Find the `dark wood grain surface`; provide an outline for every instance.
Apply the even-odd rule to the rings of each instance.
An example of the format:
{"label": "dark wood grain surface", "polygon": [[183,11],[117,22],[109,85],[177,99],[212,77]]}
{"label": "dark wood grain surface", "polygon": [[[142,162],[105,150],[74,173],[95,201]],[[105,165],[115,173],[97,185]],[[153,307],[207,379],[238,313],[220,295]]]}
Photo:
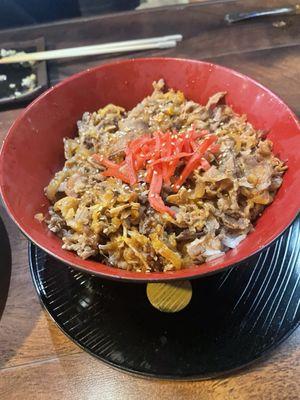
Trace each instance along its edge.
{"label": "dark wood grain surface", "polygon": [[[1,205],[0,212],[9,233],[13,258],[11,285],[7,305],[0,323],[0,400],[55,399],[164,399],[201,399],[206,400],[223,399],[259,399],[292,400],[300,399],[299,373],[300,369],[300,334],[299,330],[269,356],[246,370],[226,378],[197,382],[177,382],[148,380],[130,376],[105,365],[82,351],[66,338],[43,311],[33,287],[29,272],[27,256],[27,241],[9,219]],[[111,58],[99,57],[52,62],[48,66],[51,85],[74,73],[98,64],[121,58],[153,56],[170,56],[209,60],[238,70],[256,79],[278,94],[300,116],[300,15],[296,16],[264,19],[227,26],[223,21],[224,14],[238,9],[243,10],[265,6],[281,6],[288,1],[233,1],[229,0],[173,7],[96,17],[54,24],[0,32],[0,43],[29,39],[44,36],[48,49],[175,33],[179,32],[184,35],[184,40],[176,49],[132,54],[121,57],[117,55]],[[22,109],[5,110],[0,113],[0,140],[3,140],[9,127]],[[282,19],[288,24],[283,28],[275,28],[271,23]]]}

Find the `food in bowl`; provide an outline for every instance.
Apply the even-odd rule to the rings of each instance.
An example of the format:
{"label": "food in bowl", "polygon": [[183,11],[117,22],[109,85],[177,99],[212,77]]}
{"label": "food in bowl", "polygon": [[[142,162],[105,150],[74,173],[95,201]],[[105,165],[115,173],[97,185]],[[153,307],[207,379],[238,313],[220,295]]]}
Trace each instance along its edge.
{"label": "food in bowl", "polygon": [[222,102],[226,92],[215,93],[204,106],[187,99],[181,91],[165,90],[164,81],[153,82],[154,92],[129,111],[110,103],[96,112],[86,112],[78,123],[78,137],[64,139],[66,161],[62,170],[57,173],[46,188],[46,194],[51,203],[49,214],[45,219],[49,229],[61,238],[63,248],[75,252],[82,258],[95,257],[109,265],[130,271],[145,272],[178,270],[194,264],[200,264],[222,255],[228,250],[237,246],[253,228],[253,224],[266,206],[272,202],[277,191],[281,184],[287,165],[272,153],[272,142],[265,137],[265,132],[257,130],[247,121],[246,116],[237,115],[229,106]]}

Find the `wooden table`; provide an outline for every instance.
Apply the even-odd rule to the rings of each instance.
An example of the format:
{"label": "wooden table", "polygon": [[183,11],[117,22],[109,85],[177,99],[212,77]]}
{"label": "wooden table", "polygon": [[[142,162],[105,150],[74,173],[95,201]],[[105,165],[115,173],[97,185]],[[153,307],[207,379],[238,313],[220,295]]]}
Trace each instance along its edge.
{"label": "wooden table", "polygon": [[[64,336],[42,309],[30,278],[27,256],[27,241],[10,220],[2,206],[0,211],[9,233],[13,254],[12,276],[8,300],[0,325],[0,400],[55,399],[63,400],[89,399],[206,399],[279,399],[300,399],[299,371],[300,349],[300,330],[296,331],[291,337],[270,355],[250,368],[225,378],[198,382],[176,382],[141,379],[113,369],[85,353]],[[225,13],[239,9],[248,9],[259,6],[260,1],[232,1],[225,0],[204,3],[80,19],[40,26],[0,32],[0,43],[35,38],[44,35],[48,49],[134,38],[182,32],[185,40],[176,49],[135,54],[133,56],[170,56],[205,59],[234,68],[257,79],[282,97],[296,113],[300,116],[300,16],[257,20],[226,26],[222,20]],[[73,73],[108,60],[103,57],[53,62],[48,65],[51,85]],[[15,109],[0,113],[0,139],[4,138],[8,128],[21,110]],[[279,1],[264,1],[264,6],[277,6],[285,4],[287,0]],[[282,19],[288,23],[284,28],[276,28],[271,23]]]}

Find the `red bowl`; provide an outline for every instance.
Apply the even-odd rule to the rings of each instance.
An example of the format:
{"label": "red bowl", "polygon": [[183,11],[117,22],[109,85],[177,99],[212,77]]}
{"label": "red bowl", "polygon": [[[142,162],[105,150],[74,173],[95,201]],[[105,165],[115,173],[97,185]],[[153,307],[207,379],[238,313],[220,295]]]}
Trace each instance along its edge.
{"label": "red bowl", "polygon": [[[197,277],[218,271],[238,263],[267,246],[289,226],[298,214],[300,202],[300,125],[295,115],[275,94],[248,77],[218,65],[191,60],[152,58],[123,61],[100,66],[75,75],[52,88],[38,98],[23,112],[10,129],[3,145],[0,158],[0,184],[3,200],[11,217],[27,237],[47,252],[62,261],[86,272],[116,279],[140,281],[159,281]],[[84,111],[93,111],[109,103],[114,103],[130,109],[152,92],[152,82],[163,77],[169,87],[182,90],[188,98],[203,104],[213,94],[218,91],[227,91],[226,101],[238,113],[245,113],[255,128],[269,131],[269,137],[274,143],[274,150],[281,159],[288,161],[289,168],[284,177],[284,181],[274,201],[264,212],[257,222],[255,229],[236,249],[227,252],[224,256],[209,263],[174,272],[146,274],[126,271],[108,266],[92,260],[82,260],[74,253],[61,249],[61,240],[35,219],[34,214],[47,211],[48,203],[43,190],[55,172],[62,167],[64,161],[62,138],[76,134],[76,121],[81,118]]]}

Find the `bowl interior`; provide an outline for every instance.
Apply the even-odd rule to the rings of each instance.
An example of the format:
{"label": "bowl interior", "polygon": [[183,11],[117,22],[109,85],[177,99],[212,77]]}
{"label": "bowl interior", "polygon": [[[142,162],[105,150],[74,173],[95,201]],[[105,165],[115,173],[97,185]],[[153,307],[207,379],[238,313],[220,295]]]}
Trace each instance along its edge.
{"label": "bowl interior", "polygon": [[[89,272],[100,274],[112,278],[120,278],[132,280],[159,280],[189,278],[213,272],[239,262],[268,244],[278,236],[293,220],[299,211],[300,195],[299,153],[300,143],[300,129],[296,117],[282,101],[267,89],[249,78],[223,67],[198,61],[173,59],[137,59],[100,66],[69,78],[48,91],[31,104],[12,126],[2,148],[0,163],[0,184],[3,199],[11,216],[25,234],[40,247],[67,263]],[[204,104],[210,96],[218,91],[227,91],[226,101],[236,112],[247,115],[250,122],[258,129],[263,129],[269,132],[268,136],[274,143],[274,151],[280,158],[288,161],[289,168],[284,177],[284,181],[273,203],[267,208],[259,219],[253,232],[235,249],[213,262],[175,272],[146,274],[129,272],[107,266],[91,260],[83,260],[73,253],[61,249],[61,241],[33,217],[37,212],[46,212],[48,203],[43,190],[56,171],[62,167],[64,160],[62,138],[76,135],[76,123],[85,111],[93,111],[109,103],[114,103],[128,109],[134,106],[152,91],[152,82],[163,77],[169,87],[182,90],[188,98]]]}

